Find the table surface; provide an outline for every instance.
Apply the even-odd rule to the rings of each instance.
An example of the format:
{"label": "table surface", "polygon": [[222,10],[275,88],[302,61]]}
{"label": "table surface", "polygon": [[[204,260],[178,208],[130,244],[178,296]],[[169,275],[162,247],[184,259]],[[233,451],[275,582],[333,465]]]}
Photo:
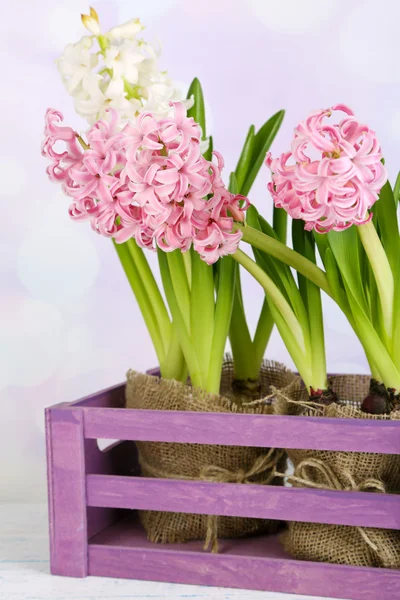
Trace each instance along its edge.
{"label": "table surface", "polygon": [[47,527],[47,509],[46,505],[4,504],[0,506],[0,600],[118,600],[122,599],[139,600],[267,600],[318,600],[317,597],[261,592],[150,582],[91,577],[84,579],[76,579],[50,576],[49,571],[49,557]]}

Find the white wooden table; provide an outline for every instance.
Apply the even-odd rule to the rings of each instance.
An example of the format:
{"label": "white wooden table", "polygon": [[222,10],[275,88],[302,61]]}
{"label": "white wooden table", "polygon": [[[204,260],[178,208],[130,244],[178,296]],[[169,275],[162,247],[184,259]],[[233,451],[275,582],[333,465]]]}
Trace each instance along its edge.
{"label": "white wooden table", "polygon": [[259,592],[255,592],[195,586],[91,577],[84,579],[75,579],[50,576],[49,571],[49,559],[47,529],[47,509],[46,505],[0,504],[0,600],[119,600],[123,599],[136,600],[286,600],[294,599],[302,600],[319,600],[315,597]]}

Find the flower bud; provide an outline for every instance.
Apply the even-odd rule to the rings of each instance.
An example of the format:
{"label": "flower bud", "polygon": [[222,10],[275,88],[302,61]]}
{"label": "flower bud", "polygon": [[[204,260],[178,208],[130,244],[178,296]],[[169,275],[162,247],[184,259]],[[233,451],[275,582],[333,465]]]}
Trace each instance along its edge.
{"label": "flower bud", "polygon": [[[93,35],[97,36],[101,35],[101,31],[97,14],[94,10],[95,9],[91,9],[91,16],[82,14],[81,19],[83,24]],[[92,11],[93,13],[96,16],[92,16]]]}
{"label": "flower bud", "polygon": [[124,24],[120,26],[115,27],[110,30],[107,36],[112,39],[120,38],[125,39],[133,39],[138,33],[144,29],[144,26],[141,24],[140,19],[136,18],[131,20]]}

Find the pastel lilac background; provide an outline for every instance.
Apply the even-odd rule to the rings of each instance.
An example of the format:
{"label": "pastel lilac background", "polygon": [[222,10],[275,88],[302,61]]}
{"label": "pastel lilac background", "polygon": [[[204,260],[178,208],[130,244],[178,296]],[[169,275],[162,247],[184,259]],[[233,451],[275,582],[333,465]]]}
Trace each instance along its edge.
{"label": "pastel lilac background", "polygon": [[[84,32],[78,15],[89,10],[85,0],[9,2],[0,24],[0,52],[2,56],[1,128],[3,141],[0,160],[2,223],[0,246],[0,501],[41,501],[45,496],[43,407],[76,398],[123,380],[129,366],[141,370],[156,364],[156,358],[137,307],[109,241],[93,234],[87,225],[70,223],[67,213],[68,200],[45,176],[45,162],[39,151],[45,109],[50,105],[62,110],[68,122],[83,130],[83,124],[74,114],[72,102],[63,87],[53,62],[67,42],[77,40]],[[275,110],[286,108],[286,119],[273,149],[275,153],[287,149],[293,127],[312,109],[346,102],[379,133],[392,180],[399,166],[400,134],[400,40],[398,33],[400,6],[395,0],[352,0],[210,0],[161,0],[131,1],[117,0],[94,3],[106,28],[139,15],[147,26],[145,34],[150,41],[156,37],[163,41],[163,66],[185,87],[195,75],[201,78],[208,104],[209,122],[217,148],[226,156],[226,176],[234,166],[250,122],[260,126]],[[325,310],[329,367],[331,371],[367,372],[362,350],[336,307],[325,299]],[[254,327],[263,295],[256,284],[244,277],[246,301],[250,323]],[[263,169],[250,198],[269,218],[272,202],[266,190],[268,173]],[[292,364],[278,335],[274,332],[267,356]]]}

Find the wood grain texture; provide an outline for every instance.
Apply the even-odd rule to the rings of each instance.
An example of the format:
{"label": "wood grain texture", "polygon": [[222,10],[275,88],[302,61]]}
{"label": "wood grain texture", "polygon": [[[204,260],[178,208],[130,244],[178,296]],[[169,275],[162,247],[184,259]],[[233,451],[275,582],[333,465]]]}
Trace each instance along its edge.
{"label": "wood grain texture", "polygon": [[255,590],[263,590],[359,600],[398,600],[400,596],[400,571],[327,564],[293,560],[283,554],[275,536],[221,542],[221,552],[217,554],[204,553],[199,542],[176,545],[154,545],[147,541],[137,525],[129,526],[125,521],[112,530],[103,532],[89,546],[89,571],[90,575],[198,584]]}
{"label": "wood grain texture", "polygon": [[115,507],[129,509],[138,509],[259,518],[373,527],[393,529],[400,529],[400,495],[379,494],[363,492],[321,490],[259,485],[154,479],[149,478],[91,475],[87,476],[87,506],[100,507]]}
{"label": "wood grain texture", "polygon": [[88,539],[87,532],[84,451],[83,423],[81,411],[71,408],[65,410],[61,407],[46,409],[46,435],[49,495],[50,552],[51,556],[51,573],[56,574],[77,577],[85,577],[87,573],[87,545]]}
{"label": "wood grain texture", "polygon": [[265,447],[373,452],[388,454],[400,454],[400,421],[383,421],[286,416],[219,413],[195,413],[191,412],[96,408],[83,408],[85,438],[102,438],[144,441],[154,441]]}
{"label": "wood grain texture", "polygon": [[[140,474],[137,450],[135,443],[131,441],[115,443],[111,446],[102,451],[99,450],[96,440],[84,440],[85,456],[85,472],[106,475],[113,474],[131,476]],[[87,533],[89,539],[102,530],[112,524],[120,518],[121,512],[117,506],[107,507],[88,507],[87,512]]]}
{"label": "wood grain texture", "polygon": [[[84,579],[78,579],[62,577],[52,577],[49,572],[49,563],[47,506],[43,504],[10,504],[0,504],[0,600],[7,600],[298,600],[295,596],[264,592],[248,591],[220,588],[125,579],[97,577],[88,577]],[[300,600],[316,600],[304,597]]]}
{"label": "wood grain texture", "polygon": [[119,408],[123,408],[125,404],[125,383],[121,383],[85,397],[69,404],[72,407],[89,407],[93,406],[100,407]]}
{"label": "wood grain texture", "polygon": [[[293,520],[400,529],[399,496],[378,494],[217,483],[210,482],[140,479],[134,440],[333,450],[400,454],[400,422],[212,413],[128,410],[122,408],[124,386],[116,386],[71,405],[60,405],[47,411],[47,439],[50,513],[51,569],[53,573],[81,577],[87,574],[158,581],[176,582],[306,594],[361,600],[398,600],[400,596],[400,571],[372,569],[291,560],[274,537],[222,541],[220,555],[203,553],[200,541],[182,545],[157,546],[147,541],[143,530],[123,519],[124,511],[135,515],[134,509],[158,510]],[[97,438],[126,440],[101,453],[97,447]]]}

